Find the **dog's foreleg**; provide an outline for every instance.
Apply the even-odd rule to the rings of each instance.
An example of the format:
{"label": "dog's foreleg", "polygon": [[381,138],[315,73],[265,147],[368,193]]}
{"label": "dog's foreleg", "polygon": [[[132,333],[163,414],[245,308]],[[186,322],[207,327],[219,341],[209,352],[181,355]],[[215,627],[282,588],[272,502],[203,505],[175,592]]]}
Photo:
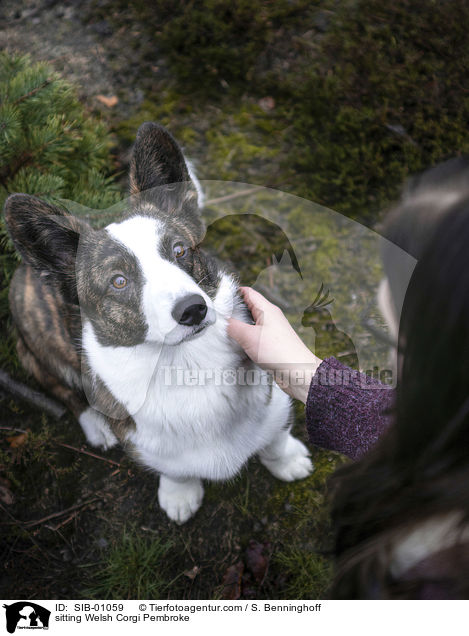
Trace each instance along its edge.
{"label": "dog's foreleg", "polygon": [[201,504],[204,492],[201,480],[197,478],[182,480],[176,480],[161,474],[158,493],[158,498],[161,508],[165,511],[169,518],[179,524],[185,523],[197,511]]}
{"label": "dog's foreleg", "polygon": [[276,477],[284,481],[291,481],[304,478],[311,474],[313,470],[313,465],[309,457],[309,452],[305,445],[290,434],[288,430],[282,430],[273,441],[273,442],[259,452],[259,458],[262,464]]}

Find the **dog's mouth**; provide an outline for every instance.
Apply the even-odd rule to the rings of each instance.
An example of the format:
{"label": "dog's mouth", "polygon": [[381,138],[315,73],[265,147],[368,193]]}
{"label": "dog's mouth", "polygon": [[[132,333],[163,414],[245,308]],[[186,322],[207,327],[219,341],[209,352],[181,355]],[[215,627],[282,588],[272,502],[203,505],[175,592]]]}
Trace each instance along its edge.
{"label": "dog's mouth", "polygon": [[213,323],[208,321],[205,323],[201,324],[196,327],[193,328],[191,332],[184,336],[180,342],[184,342],[192,340],[200,336],[200,335]]}
{"label": "dog's mouth", "polygon": [[192,340],[201,334],[208,327],[208,323],[205,325],[200,325],[191,331],[191,333],[187,334],[187,336],[180,341],[183,342],[187,340]]}

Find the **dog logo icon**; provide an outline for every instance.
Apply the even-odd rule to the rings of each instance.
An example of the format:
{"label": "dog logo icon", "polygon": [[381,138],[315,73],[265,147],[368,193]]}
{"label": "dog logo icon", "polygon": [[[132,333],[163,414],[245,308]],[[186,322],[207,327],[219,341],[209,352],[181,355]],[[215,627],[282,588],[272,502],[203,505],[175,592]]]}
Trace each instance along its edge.
{"label": "dog logo icon", "polygon": [[49,619],[51,612],[45,608],[35,603],[28,601],[23,601],[8,605],[4,604],[6,619],[6,625],[8,633],[13,634],[16,629],[48,629],[49,625]]}

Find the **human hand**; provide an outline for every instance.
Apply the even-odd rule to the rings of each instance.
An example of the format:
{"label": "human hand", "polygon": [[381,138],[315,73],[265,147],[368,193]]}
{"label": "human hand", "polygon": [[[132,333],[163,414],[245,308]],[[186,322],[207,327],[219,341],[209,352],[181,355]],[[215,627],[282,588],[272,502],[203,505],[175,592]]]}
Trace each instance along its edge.
{"label": "human hand", "polygon": [[255,325],[250,325],[233,318],[229,319],[228,330],[228,335],[237,341],[251,359],[262,368],[273,372],[276,380],[280,387],[293,397],[305,403],[312,378],[322,361],[318,358],[307,348],[293,329],[282,311],[275,305],[271,303],[260,293],[249,287],[239,288],[255,321]]}

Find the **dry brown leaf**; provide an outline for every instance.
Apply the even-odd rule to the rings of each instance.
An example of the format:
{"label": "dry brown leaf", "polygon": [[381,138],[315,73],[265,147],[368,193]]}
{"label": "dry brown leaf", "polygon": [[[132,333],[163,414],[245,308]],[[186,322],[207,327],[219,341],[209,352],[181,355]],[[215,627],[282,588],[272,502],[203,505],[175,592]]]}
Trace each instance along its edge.
{"label": "dry brown leaf", "polygon": [[24,432],[26,433],[21,433],[20,435],[8,437],[6,438],[9,443],[11,448],[17,448],[23,445],[26,441],[28,436],[28,432]]}
{"label": "dry brown leaf", "polygon": [[266,574],[269,561],[269,557],[270,543],[260,543],[254,540],[250,540],[249,545],[246,551],[246,565],[248,569],[251,572],[256,583],[262,583]]}
{"label": "dry brown leaf", "polygon": [[241,594],[241,589],[242,577],[244,570],[244,564],[240,561],[228,568],[223,579],[223,587],[221,597],[224,600],[236,600],[240,598]]}
{"label": "dry brown leaf", "polygon": [[118,102],[118,97],[114,95],[109,97],[102,95],[97,95],[97,100],[99,101],[107,107],[110,108],[114,107]]}

